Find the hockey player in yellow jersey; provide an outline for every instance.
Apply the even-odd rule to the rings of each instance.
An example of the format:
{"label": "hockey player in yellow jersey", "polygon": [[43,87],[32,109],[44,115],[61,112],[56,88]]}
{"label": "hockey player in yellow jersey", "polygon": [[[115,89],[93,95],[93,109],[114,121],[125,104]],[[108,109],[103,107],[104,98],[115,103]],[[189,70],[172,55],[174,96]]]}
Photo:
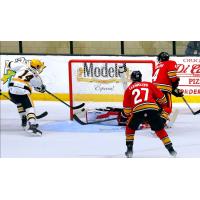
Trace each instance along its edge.
{"label": "hockey player in yellow jersey", "polygon": [[28,61],[24,58],[21,58],[14,61],[9,62],[7,68],[7,72],[2,79],[4,83],[8,81],[9,81],[8,85],[9,95],[12,101],[17,105],[18,111],[21,117],[22,123],[22,127],[24,127],[26,131],[32,134],[33,135],[42,135],[42,133],[38,128],[38,124],[36,123],[36,119],[35,110],[33,102],[31,98],[32,88],[39,92],[45,92],[45,87],[39,74],[42,72],[45,67],[44,63],[37,59],[35,59]]}

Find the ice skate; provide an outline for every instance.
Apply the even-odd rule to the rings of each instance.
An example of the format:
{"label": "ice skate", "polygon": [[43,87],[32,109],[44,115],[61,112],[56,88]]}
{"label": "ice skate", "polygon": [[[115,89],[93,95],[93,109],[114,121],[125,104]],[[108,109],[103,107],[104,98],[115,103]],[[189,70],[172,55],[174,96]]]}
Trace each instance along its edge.
{"label": "ice skate", "polygon": [[34,136],[41,136],[42,134],[42,132],[41,131],[36,128],[38,128],[38,124],[30,124],[28,130],[27,128],[27,132]]}
{"label": "ice skate", "polygon": [[172,148],[174,147],[171,148],[168,150],[170,155],[173,157],[176,157],[177,156],[177,152]]}
{"label": "ice skate", "polygon": [[167,149],[169,153],[172,157],[176,157],[177,153],[174,149],[172,145],[173,144],[170,144],[166,146]]}
{"label": "ice skate", "polygon": [[131,150],[127,150],[125,153],[126,157],[128,158],[132,158],[133,156],[133,151]]}

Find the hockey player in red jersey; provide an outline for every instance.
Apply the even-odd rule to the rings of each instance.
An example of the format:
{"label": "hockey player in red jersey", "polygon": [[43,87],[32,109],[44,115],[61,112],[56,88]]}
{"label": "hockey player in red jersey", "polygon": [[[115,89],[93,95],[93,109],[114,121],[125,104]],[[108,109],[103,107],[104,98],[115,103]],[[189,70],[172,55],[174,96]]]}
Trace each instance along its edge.
{"label": "hockey player in red jersey", "polygon": [[[183,92],[176,87],[178,87],[180,78],[177,76],[177,72],[176,65],[177,65],[175,61],[169,60],[170,57],[168,53],[166,52],[161,52],[158,56],[158,62],[159,62],[155,68],[153,70],[153,76],[152,81],[154,85],[158,88],[164,93],[167,100],[167,105],[172,111],[172,105],[171,94],[172,94],[177,97],[181,97],[183,96]],[[168,118],[168,115],[163,111],[160,116],[164,119],[165,123]]]}
{"label": "hockey player in red jersey", "polygon": [[167,133],[164,129],[164,124],[160,116],[159,109],[160,109],[157,103],[161,106],[166,113],[170,113],[171,109],[167,105],[167,101],[165,96],[156,86],[149,82],[142,82],[142,75],[140,71],[133,71],[131,75],[132,84],[127,88],[124,94],[123,106],[124,108],[124,113],[128,118],[125,132],[126,134],[126,142],[127,150],[124,154],[128,157],[132,157],[133,153],[133,147],[135,131],[138,127],[143,121],[147,121],[150,125],[151,129],[155,131],[156,135],[160,138],[166,148],[172,156],[176,156],[176,152],[173,148],[172,143]]}

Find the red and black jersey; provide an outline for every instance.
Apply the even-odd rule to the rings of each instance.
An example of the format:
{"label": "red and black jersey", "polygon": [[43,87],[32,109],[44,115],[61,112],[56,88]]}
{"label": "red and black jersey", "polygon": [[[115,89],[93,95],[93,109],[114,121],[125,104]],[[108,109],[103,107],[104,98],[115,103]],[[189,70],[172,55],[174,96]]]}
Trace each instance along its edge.
{"label": "red and black jersey", "polygon": [[176,62],[174,61],[168,60],[170,61],[164,61],[159,63],[153,70],[153,76],[152,81],[157,87],[163,91],[172,92],[172,83],[177,81],[179,78],[177,76]]}
{"label": "red and black jersey", "polygon": [[161,91],[161,90],[156,87],[156,86],[149,82],[134,82],[127,88],[124,94],[124,98],[123,102],[124,112],[127,114],[131,112],[135,112],[134,113],[145,110],[159,110],[159,108],[156,102],[157,102],[161,105],[166,105],[167,102],[165,96]]}

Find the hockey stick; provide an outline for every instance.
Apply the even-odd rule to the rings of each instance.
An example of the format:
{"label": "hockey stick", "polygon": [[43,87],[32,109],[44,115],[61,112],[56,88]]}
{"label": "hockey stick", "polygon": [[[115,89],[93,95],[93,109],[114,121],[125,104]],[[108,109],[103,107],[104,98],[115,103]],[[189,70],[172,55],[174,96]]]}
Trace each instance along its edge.
{"label": "hockey stick", "polygon": [[36,116],[36,119],[40,119],[48,115],[48,112],[46,111],[42,113],[41,114]]}
{"label": "hockey stick", "polygon": [[176,120],[179,113],[179,110],[178,109],[174,109],[176,110],[172,113],[174,114],[170,116],[170,121],[166,124],[166,128],[172,128],[174,123],[175,123]]}
{"label": "hockey stick", "polygon": [[184,95],[182,98],[192,113],[194,115],[196,115],[200,113],[200,108],[198,111],[194,112],[184,97]]}
{"label": "hockey stick", "polygon": [[[41,114],[36,116],[36,119],[40,119],[48,115],[48,112],[46,111],[42,113]],[[11,102],[15,104],[9,97],[2,93],[0,95],[4,96],[5,98],[11,101]]]}
{"label": "hockey stick", "polygon": [[0,95],[4,96],[4,97],[14,103],[10,98],[2,93],[0,93]]}
{"label": "hockey stick", "polygon": [[81,121],[79,117],[78,119],[78,116],[74,114],[73,117],[73,119],[79,123],[79,124],[84,125],[93,124],[97,124],[103,122],[112,121],[113,120],[117,120],[117,118],[113,118],[102,120],[91,122],[83,122],[82,119]]}
{"label": "hockey stick", "polygon": [[78,109],[82,108],[85,104],[86,103],[83,103],[77,106],[71,106],[63,101],[59,98],[47,90],[45,90],[48,94],[52,96],[56,99],[58,100],[67,106],[73,109]]}

